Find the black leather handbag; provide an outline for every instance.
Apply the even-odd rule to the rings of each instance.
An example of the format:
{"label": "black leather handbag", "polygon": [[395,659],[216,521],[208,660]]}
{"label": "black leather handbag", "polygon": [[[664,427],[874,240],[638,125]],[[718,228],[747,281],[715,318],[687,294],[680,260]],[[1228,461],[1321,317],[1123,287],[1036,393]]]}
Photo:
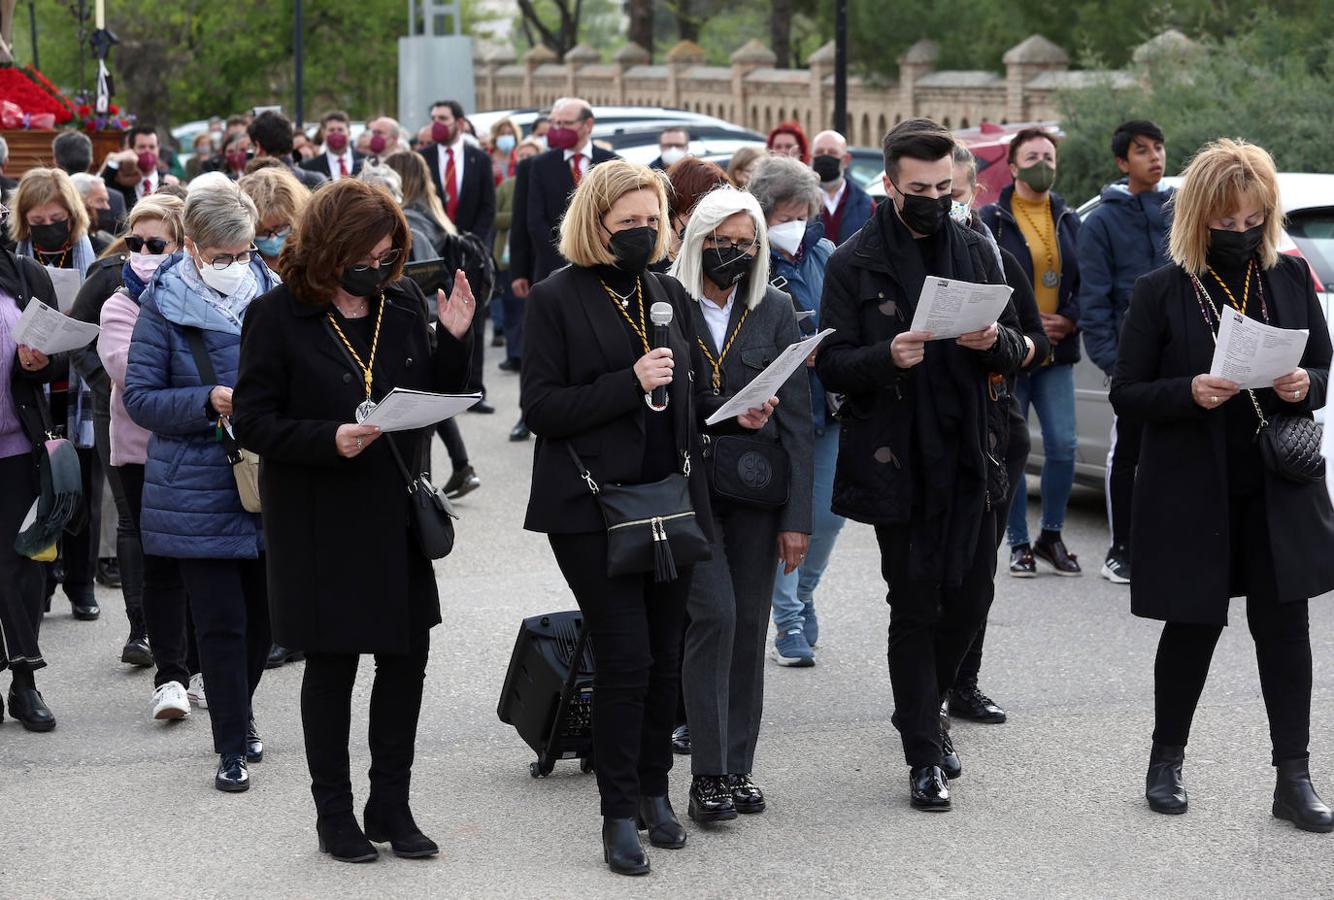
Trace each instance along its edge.
{"label": "black leather handbag", "polygon": [[392,437],[384,435],[406,485],[409,496],[409,530],[422,553],[429,559],[436,560],[444,558],[452,551],[455,540],[455,532],[452,519],[457,518],[449,501],[425,474],[413,475],[406,465]]}
{"label": "black leather handbag", "polygon": [[1322,482],[1325,476],[1325,461],[1321,453],[1323,434],[1322,427],[1310,418],[1296,415],[1278,415],[1265,418],[1253,391],[1248,390],[1260,421],[1260,429],[1257,435],[1262,459],[1267,468],[1279,476],[1297,483],[1307,484]]}
{"label": "black leather handbag", "polygon": [[697,521],[689,493],[688,477],[690,472],[689,455],[682,453],[682,472],[674,472],[658,482],[633,485],[597,483],[569,442],[566,447],[576,468],[600,507],[607,530],[608,546],[607,573],[611,577],[652,572],[657,582],[674,581],[678,576],[678,566],[690,565],[711,558],[709,543]]}
{"label": "black leather handbag", "polygon": [[789,501],[790,463],[786,449],[774,442],[751,437],[730,435],[718,437],[704,435],[703,457],[713,491],[721,499],[747,507],[768,510],[781,508]]}

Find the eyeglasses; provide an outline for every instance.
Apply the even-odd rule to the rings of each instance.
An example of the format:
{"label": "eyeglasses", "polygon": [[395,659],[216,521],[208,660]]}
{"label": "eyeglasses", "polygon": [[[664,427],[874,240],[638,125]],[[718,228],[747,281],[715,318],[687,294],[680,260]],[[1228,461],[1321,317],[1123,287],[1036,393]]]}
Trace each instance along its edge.
{"label": "eyeglasses", "polygon": [[354,272],[364,272],[370,269],[376,262],[380,267],[391,266],[399,259],[402,251],[396,248],[392,248],[377,258],[373,258],[372,263],[357,263],[350,266],[350,270]]}
{"label": "eyeglasses", "polygon": [[244,264],[249,262],[253,253],[257,252],[257,248],[252,243],[248,250],[238,254],[225,254],[217,256],[208,261],[212,268],[219,270],[223,270],[234,264]]}
{"label": "eyeglasses", "polygon": [[126,245],[131,252],[140,253],[146,246],[150,254],[157,255],[163,254],[170,242],[161,238],[145,238],[135,235],[127,235],[124,239]]}
{"label": "eyeglasses", "polygon": [[703,239],[703,244],[706,249],[714,249],[721,252],[726,250],[739,251],[749,254],[758,250],[758,241],[738,242],[714,235],[708,235]]}
{"label": "eyeglasses", "polygon": [[291,224],[280,228],[273,229],[269,231],[261,233],[257,233],[256,238],[267,239],[285,238],[291,235],[292,228]]}

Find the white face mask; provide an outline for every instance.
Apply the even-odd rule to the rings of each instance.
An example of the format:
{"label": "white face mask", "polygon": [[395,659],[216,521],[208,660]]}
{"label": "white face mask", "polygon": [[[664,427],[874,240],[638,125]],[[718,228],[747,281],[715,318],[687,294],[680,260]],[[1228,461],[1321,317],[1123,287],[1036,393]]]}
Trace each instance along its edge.
{"label": "white face mask", "polygon": [[958,224],[968,226],[971,222],[971,205],[958,201],[952,201],[950,217]]}
{"label": "white face mask", "polygon": [[222,269],[218,269],[209,264],[201,265],[196,261],[202,279],[206,285],[224,295],[229,297],[235,293],[244,282],[249,270],[249,263],[237,261]]}
{"label": "white face mask", "polygon": [[660,154],[661,160],[665,167],[669,167],[689,155],[686,150],[678,147],[669,147],[662,150]]}
{"label": "white face mask", "polygon": [[139,278],[146,282],[150,279],[162,262],[169,258],[170,254],[132,253],[129,260],[132,269]]}
{"label": "white face mask", "polygon": [[789,255],[795,255],[800,248],[807,228],[807,222],[804,218],[769,227],[768,234],[770,243]]}

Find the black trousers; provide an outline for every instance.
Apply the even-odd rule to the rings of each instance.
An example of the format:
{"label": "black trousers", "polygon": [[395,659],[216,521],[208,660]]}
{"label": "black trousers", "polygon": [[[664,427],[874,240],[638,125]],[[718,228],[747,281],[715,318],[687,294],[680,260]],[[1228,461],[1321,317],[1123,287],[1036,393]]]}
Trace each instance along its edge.
{"label": "black trousers", "polygon": [[469,462],[468,453],[458,425],[454,418],[450,418],[439,423],[436,427],[436,432],[440,437],[447,451],[453,469],[457,471],[467,466]]}
{"label": "black trousers", "polygon": [[29,452],[0,459],[0,669],[13,668],[16,678],[30,677],[31,670],[46,666],[37,643],[43,616],[45,577],[42,564],[20,554],[14,548],[14,542],[22,523],[36,496],[33,480],[33,460]]}
{"label": "black trousers", "polygon": [[1113,421],[1112,440],[1106,479],[1106,491],[1108,514],[1112,545],[1129,549],[1133,490],[1140,450],[1143,427],[1142,421],[1117,414]]}
{"label": "black trousers", "polygon": [[490,316],[479,310],[472,321],[471,328],[473,336],[473,350],[471,360],[471,370],[468,385],[468,391],[481,392],[484,398],[486,393],[484,381],[485,346],[485,328]]}
{"label": "black trousers", "polygon": [[60,539],[60,551],[63,564],[62,590],[70,600],[78,599],[91,602],[94,596],[94,583],[100,539],[102,495],[104,479],[101,460],[97,451],[92,448],[75,448],[81,469],[82,491],[81,505],[86,509],[86,524],[76,533],[65,532]]}
{"label": "black trousers", "polygon": [[993,596],[996,540],[994,515],[984,515],[974,557],[958,588],[946,588],[909,579],[910,526],[878,526],[875,530],[881,553],[882,575],[888,587],[887,599],[891,608],[888,636],[888,662],[895,709],[892,720],[901,735],[906,762],[911,768],[939,764],[942,758],[939,712],[944,693],[953,685],[961,662],[986,617]]}
{"label": "black trousers", "polygon": [[252,715],[251,700],[262,675],[270,646],[271,636],[264,557],[253,560],[209,559],[178,559],[178,566],[189,597],[207,694],[216,753],[244,753],[248,722]]}
{"label": "black trousers", "polygon": [[[429,629],[421,629],[413,634],[408,654],[375,654],[375,674],[370,703],[369,737],[371,798],[378,804],[407,804],[429,647]],[[351,718],[351,696],[361,655],[308,653],[301,690],[301,713],[312,792],[319,817],[353,811],[349,749]]]}
{"label": "black trousers", "polygon": [[[1269,721],[1273,762],[1308,758],[1312,685],[1312,655],[1309,636],[1308,601],[1279,602],[1262,499],[1259,494],[1246,499],[1230,498],[1231,543],[1233,548],[1232,584],[1245,589],[1248,623],[1255,645],[1261,689]],[[1193,718],[1223,626],[1167,622],[1163,628],[1155,663],[1155,742],[1172,746],[1186,746]]]}
{"label": "black trousers", "polygon": [[117,514],[116,531],[116,552],[122,583],[122,592],[132,635],[142,635],[144,631],[143,602],[143,552],[136,518],[133,514],[119,468],[110,465],[110,416],[101,412],[99,398],[94,417],[95,444],[100,462],[106,475],[107,484],[111,490]]}
{"label": "black trousers", "polygon": [[[191,676],[201,671],[193,623],[184,585],[177,560],[143,553],[143,579],[142,606],[145,628],[156,665],[155,688],[174,680],[187,687]],[[137,543],[142,512],[142,494],[144,482],[144,466],[140,464],[128,464],[114,468],[124,493]]]}
{"label": "black trousers", "polygon": [[651,575],[609,577],[606,572],[607,540],[604,532],[577,534],[553,534],[548,536],[559,566],[582,611],[597,660],[594,682],[593,719],[595,764],[603,816],[621,818],[635,816],[640,796],[666,796],[672,760],[670,741],[679,691],[682,628],[692,573],[691,567],[681,567],[676,581],[658,584]]}

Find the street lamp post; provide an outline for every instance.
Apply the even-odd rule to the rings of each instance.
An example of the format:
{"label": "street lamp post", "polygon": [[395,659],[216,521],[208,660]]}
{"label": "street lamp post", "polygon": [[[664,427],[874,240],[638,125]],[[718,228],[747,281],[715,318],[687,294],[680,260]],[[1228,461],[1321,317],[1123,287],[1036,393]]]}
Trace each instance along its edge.
{"label": "street lamp post", "polygon": [[303,7],[302,0],[294,0],[294,57],[295,69],[294,86],[295,90],[294,113],[294,120],[298,128],[304,129],[304,61],[303,38]]}
{"label": "street lamp post", "polygon": [[847,90],[848,0],[836,0],[834,94],[833,129],[841,134],[847,135]]}

